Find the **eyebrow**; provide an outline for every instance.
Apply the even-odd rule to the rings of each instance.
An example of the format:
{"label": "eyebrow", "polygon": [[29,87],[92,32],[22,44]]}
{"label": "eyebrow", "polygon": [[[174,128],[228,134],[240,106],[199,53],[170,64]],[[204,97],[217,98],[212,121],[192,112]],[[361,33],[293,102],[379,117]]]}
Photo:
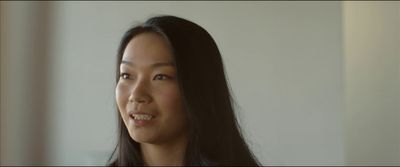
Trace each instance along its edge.
{"label": "eyebrow", "polygon": [[[159,62],[157,63],[156,63],[149,65],[153,68],[155,68],[165,66],[170,66],[174,67],[175,65],[174,63],[170,62]],[[135,65],[134,63],[130,61],[123,60],[122,59],[121,64],[125,64],[129,66],[135,66]]]}

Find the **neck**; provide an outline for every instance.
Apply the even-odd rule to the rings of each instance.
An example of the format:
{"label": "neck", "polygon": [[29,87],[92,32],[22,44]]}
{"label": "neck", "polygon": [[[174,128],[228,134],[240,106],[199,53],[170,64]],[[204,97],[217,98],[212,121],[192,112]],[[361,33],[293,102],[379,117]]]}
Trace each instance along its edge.
{"label": "neck", "polygon": [[184,158],[187,145],[187,139],[186,137],[182,137],[181,139],[170,142],[166,144],[156,144],[142,143],[141,146],[141,150],[143,157],[144,165],[149,166],[183,166],[184,164]]}

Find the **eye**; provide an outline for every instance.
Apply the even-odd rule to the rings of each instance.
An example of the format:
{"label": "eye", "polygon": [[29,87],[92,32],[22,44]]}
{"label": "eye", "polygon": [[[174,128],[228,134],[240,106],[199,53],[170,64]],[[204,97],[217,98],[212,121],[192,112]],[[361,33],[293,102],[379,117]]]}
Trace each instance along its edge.
{"label": "eye", "polygon": [[131,76],[127,73],[121,73],[120,76],[122,79],[129,79],[130,77]]}
{"label": "eye", "polygon": [[158,74],[154,76],[153,80],[162,80],[168,79],[172,78],[168,76],[163,74]]}

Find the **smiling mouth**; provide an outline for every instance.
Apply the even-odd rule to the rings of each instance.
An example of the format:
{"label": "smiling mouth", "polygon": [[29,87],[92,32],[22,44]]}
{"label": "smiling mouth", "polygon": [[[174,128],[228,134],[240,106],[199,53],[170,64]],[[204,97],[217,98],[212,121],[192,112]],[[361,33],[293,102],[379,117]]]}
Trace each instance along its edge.
{"label": "smiling mouth", "polygon": [[131,114],[130,117],[135,120],[143,120],[145,121],[150,120],[155,118],[155,116],[147,114]]}

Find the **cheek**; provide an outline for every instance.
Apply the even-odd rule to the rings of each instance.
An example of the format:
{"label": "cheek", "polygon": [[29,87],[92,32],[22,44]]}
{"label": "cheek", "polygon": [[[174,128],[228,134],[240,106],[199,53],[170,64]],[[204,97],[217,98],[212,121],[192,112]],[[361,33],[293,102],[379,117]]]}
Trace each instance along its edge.
{"label": "cheek", "polygon": [[182,112],[183,108],[180,92],[179,93],[179,88],[176,86],[172,86],[172,87],[164,89],[164,90],[159,92],[158,97],[157,95],[158,102],[160,106],[163,110],[164,112],[173,113],[177,113]]}
{"label": "cheek", "polygon": [[127,87],[122,84],[118,83],[115,90],[115,95],[117,104],[120,111],[120,112],[125,111],[125,107],[127,103],[128,99],[128,96],[127,91],[128,93]]}

